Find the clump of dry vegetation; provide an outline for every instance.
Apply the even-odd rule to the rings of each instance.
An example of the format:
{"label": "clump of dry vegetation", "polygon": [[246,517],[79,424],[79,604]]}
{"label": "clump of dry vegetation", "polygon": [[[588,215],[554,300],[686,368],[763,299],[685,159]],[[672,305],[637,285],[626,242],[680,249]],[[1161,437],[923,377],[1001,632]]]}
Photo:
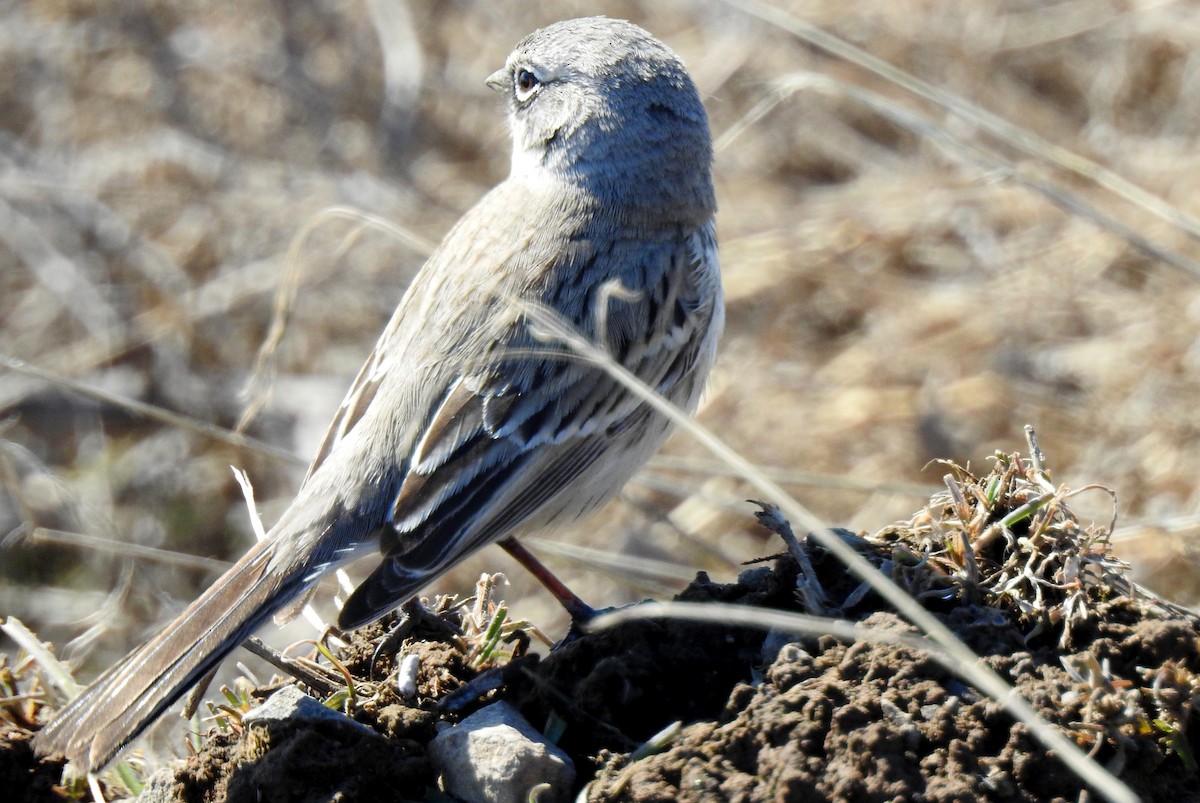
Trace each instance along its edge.
{"label": "clump of dry vegetation", "polygon": [[1082,522],[1066,503],[1082,491],[1112,492],[1095,486],[1073,490],[1052,484],[1033,441],[1035,458],[998,454],[988,475],[979,478],[955,464],[944,478],[948,489],[906,523],[883,529],[872,541],[891,545],[891,577],[927,607],[951,606],[959,618],[975,616],[981,626],[1015,627],[1025,645],[1054,644],[1062,653],[1060,662],[1074,685],[1059,700],[1079,741],[1096,753],[1105,745],[1121,757],[1110,766],[1124,766],[1126,750],[1136,738],[1155,737],[1163,753],[1173,755],[1193,775],[1197,769],[1187,727],[1200,711],[1200,680],[1187,641],[1177,645],[1180,653],[1154,661],[1155,648],[1127,655],[1118,668],[1093,647],[1112,622],[1135,623],[1134,638],[1152,641],[1160,636],[1153,622],[1175,622],[1200,634],[1200,617],[1147,591],[1130,580],[1130,566],[1114,556],[1110,539],[1112,524],[1102,527]]}
{"label": "clump of dry vegetation", "polygon": [[1083,525],[1065,503],[1078,492],[1054,487],[1040,467],[1015,455],[997,455],[994,469],[983,479],[952,463],[944,478],[947,488],[909,522],[895,529],[904,544],[922,544],[923,552],[900,558],[897,581],[917,599],[953,599],[959,604],[984,605],[1010,615],[1030,640],[1048,631],[1058,633],[1060,647],[1071,647],[1073,631],[1094,615],[1093,605],[1116,594],[1131,595],[1134,589],[1127,577],[1128,565],[1113,556],[1110,530]]}

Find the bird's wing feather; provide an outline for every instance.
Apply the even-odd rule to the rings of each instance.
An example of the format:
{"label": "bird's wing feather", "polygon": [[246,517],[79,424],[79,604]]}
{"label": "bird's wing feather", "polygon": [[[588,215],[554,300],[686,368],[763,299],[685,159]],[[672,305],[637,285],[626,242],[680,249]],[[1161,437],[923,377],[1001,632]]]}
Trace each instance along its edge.
{"label": "bird's wing feather", "polygon": [[375,397],[383,378],[379,371],[382,355],[381,343],[372,352],[362,367],[334,416],[310,465],[305,477],[305,483],[324,462],[337,442],[343,438],[361,419]]}

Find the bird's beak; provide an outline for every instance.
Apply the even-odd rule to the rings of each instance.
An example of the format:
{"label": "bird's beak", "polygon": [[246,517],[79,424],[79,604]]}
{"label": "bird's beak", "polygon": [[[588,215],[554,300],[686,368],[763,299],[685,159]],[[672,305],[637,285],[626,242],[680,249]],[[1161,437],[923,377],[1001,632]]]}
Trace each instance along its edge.
{"label": "bird's beak", "polygon": [[508,72],[506,68],[502,68],[489,75],[485,82],[486,85],[496,91],[503,91],[507,89],[508,83]]}

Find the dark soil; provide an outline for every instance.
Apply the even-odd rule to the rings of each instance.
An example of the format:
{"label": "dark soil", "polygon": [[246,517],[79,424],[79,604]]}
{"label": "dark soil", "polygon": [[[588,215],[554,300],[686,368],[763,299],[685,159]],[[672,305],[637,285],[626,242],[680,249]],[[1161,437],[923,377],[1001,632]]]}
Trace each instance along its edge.
{"label": "dark soil", "polygon": [[[667,751],[631,764],[622,756],[608,761],[590,791],[589,800],[795,800],[921,800],[938,801],[1001,800],[1042,801],[1079,799],[1080,783],[993,702],[974,693],[928,657],[898,645],[844,644],[827,637],[785,645],[762,673],[762,683],[737,683],[721,713],[689,725]],[[1066,724],[1079,719],[1079,705],[1064,705],[1063,697],[1077,686],[1060,666],[1056,650],[1045,648],[991,654],[986,662],[1010,679],[1049,721]],[[1196,775],[1175,758],[1165,756],[1153,739],[1135,738],[1126,743],[1121,777],[1147,800],[1200,798]],[[1194,658],[1197,630],[1193,624],[1146,624],[1141,627],[1102,627],[1123,655],[1111,668],[1114,676],[1139,675],[1137,654]],[[894,615],[881,612],[866,621],[882,629],[911,629]],[[1100,757],[1111,761],[1115,751],[1104,749]]]}
{"label": "dark soil", "polygon": [[62,762],[37,761],[32,746],[33,733],[0,717],[0,789],[4,790],[4,798],[12,803],[32,803],[39,801],[60,799],[52,792],[62,776]]}

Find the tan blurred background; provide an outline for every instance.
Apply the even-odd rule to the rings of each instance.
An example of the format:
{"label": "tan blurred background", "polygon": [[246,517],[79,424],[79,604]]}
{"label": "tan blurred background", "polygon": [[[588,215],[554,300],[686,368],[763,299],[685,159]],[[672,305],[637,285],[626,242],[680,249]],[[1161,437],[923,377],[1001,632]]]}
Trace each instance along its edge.
{"label": "tan blurred background", "polygon": [[[30,2],[0,4],[0,358],[0,613],[17,616],[60,644],[93,625],[91,666],[100,668],[194,598],[215,570],[123,554],[127,543],[228,561],[253,539],[230,464],[247,469],[268,526],[295,492],[307,457],[426,251],[509,166],[501,101],[481,83],[525,33],[552,20],[596,12],[635,20],[674,47],[692,70],[712,117],[729,324],[702,420],[832,523],[870,531],[915,512],[945,472],[928,461],[947,457],[984,471],[993,451],[1025,451],[1023,424],[1035,425],[1057,482],[1110,487],[1119,500],[1118,546],[1148,585],[1190,604],[1200,597],[1195,544],[1200,502],[1200,246],[1193,216],[1200,216],[1200,5],[1189,2],[776,2],[771,5],[1017,127],[1006,134],[826,50],[735,3],[261,2]],[[678,438],[610,509],[553,541],[575,547],[569,556],[534,547],[598,606],[671,593],[699,568],[730,579],[740,561],[777,551],[753,526],[748,493],[694,444]],[[293,268],[299,280],[266,405],[246,430],[276,455],[81,393],[66,381],[230,430],[247,409],[246,386],[270,326],[277,292]],[[564,619],[498,548],[490,548],[433,588],[468,594],[480,571],[505,571],[515,611],[560,636]],[[1074,507],[1107,526],[1113,502],[1100,489],[1079,494]],[[1140,205],[1094,177],[1096,164],[1153,196]],[[328,208],[353,208],[399,227],[389,230]],[[1071,153],[1090,160],[1074,173],[1062,164]],[[13,370],[12,359],[62,379]],[[513,209],[513,226],[537,225]]]}

